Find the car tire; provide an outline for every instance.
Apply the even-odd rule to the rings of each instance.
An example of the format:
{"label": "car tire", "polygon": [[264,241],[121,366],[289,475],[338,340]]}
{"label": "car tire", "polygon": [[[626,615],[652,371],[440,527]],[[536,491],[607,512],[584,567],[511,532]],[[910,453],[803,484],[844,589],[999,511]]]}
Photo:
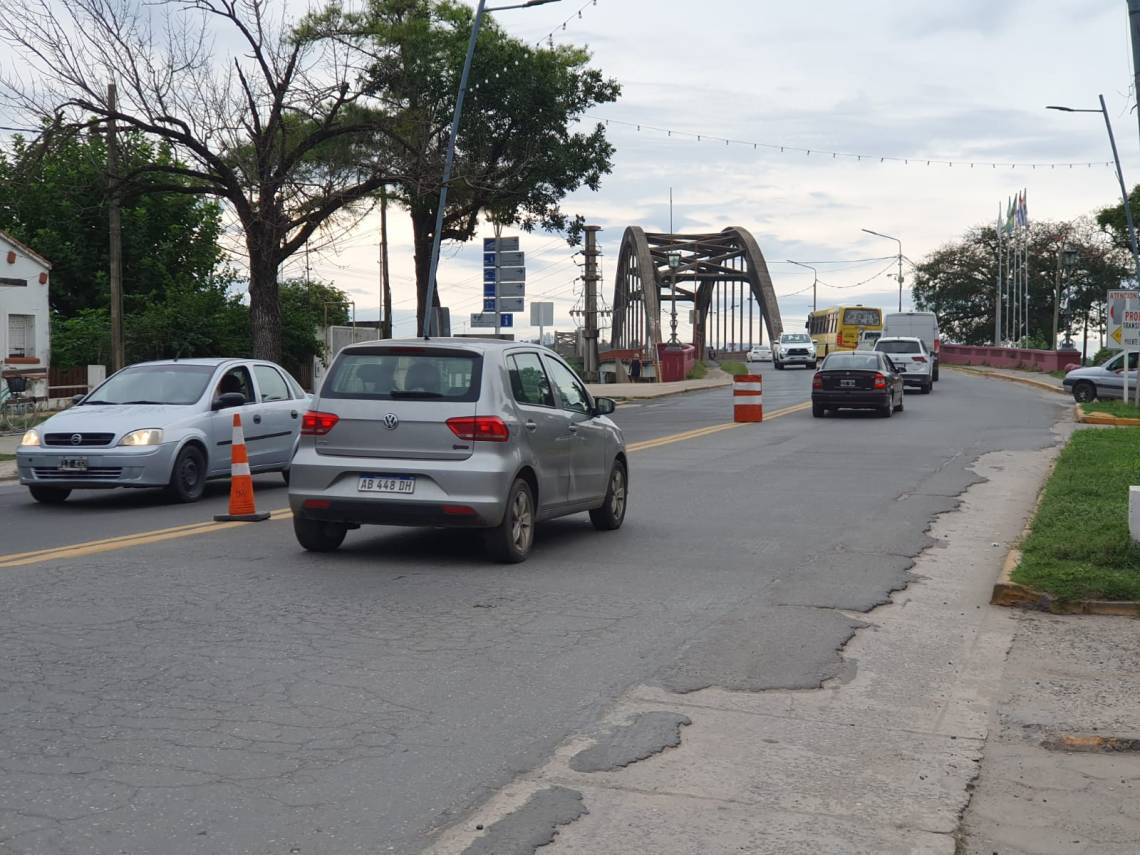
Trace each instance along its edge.
{"label": "car tire", "polygon": [[900,398],[899,402],[894,408],[894,412],[904,412],[904,399]]}
{"label": "car tire", "polygon": [[619,529],[623,523],[628,501],[628,484],[626,465],[616,460],[611,471],[606,494],[603,503],[600,507],[589,511],[589,516],[594,527],[599,531],[611,531]]}
{"label": "car tire", "polygon": [[58,487],[34,486],[30,486],[29,489],[31,495],[36,502],[46,504],[61,504],[65,502],[71,493],[71,489]]}
{"label": "car tire", "polygon": [[920,389],[921,394],[930,394],[932,391],[932,380],[921,386]]}
{"label": "car tire", "polygon": [[339,548],[346,536],[348,530],[346,525],[337,523],[311,519],[296,515],[293,521],[294,532],[298,542],[305,550],[315,552],[332,552]]}
{"label": "car tire", "polygon": [[1089,381],[1080,381],[1073,385],[1072,393],[1074,400],[1078,403],[1086,403],[1095,400],[1097,396],[1097,390],[1095,384]]}
{"label": "car tire", "polygon": [[520,563],[526,560],[533,545],[535,517],[535,509],[532,490],[523,478],[516,478],[508,492],[506,506],[502,522],[494,528],[488,530],[486,534],[487,549],[494,559],[502,563]]}
{"label": "car tire", "polygon": [[817,366],[817,361],[812,361],[814,362],[807,363],[806,367],[812,370],[816,370]]}
{"label": "car tire", "polygon": [[784,365],[782,362],[774,360],[774,368],[777,370],[784,370]]}
{"label": "car tire", "polygon": [[889,402],[881,407],[880,406],[879,412],[880,416],[884,418],[889,418],[893,415],[894,409],[893,402]]}
{"label": "car tire", "polygon": [[206,465],[205,456],[199,448],[193,445],[187,445],[178,454],[173,465],[167,490],[169,496],[179,502],[190,503],[198,501],[203,494],[206,484]]}
{"label": "car tire", "polygon": [[815,403],[813,401],[812,408],[812,415],[816,418],[822,418],[826,416],[827,409],[821,404]]}
{"label": "car tire", "polygon": [[936,362],[933,371],[932,378],[932,382],[937,382],[939,379],[939,368]]}

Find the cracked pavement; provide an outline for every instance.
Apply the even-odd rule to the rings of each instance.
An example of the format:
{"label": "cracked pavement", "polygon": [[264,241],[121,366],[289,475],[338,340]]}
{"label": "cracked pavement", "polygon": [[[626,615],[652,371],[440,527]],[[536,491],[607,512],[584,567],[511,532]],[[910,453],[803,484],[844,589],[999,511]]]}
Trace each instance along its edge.
{"label": "cracked pavement", "polygon": [[[984,453],[1049,447],[1060,404],[1028,388],[949,374],[932,396],[908,397],[906,413],[889,420],[853,416],[814,421],[807,413],[633,455],[630,514],[622,531],[599,535],[583,516],[541,526],[532,560],[518,568],[489,564],[473,535],[377,529],[351,533],[341,553],[311,556],[297,549],[287,523],[275,522],[89,557],[7,569],[0,583],[0,853],[244,853],[415,852],[445,840],[488,804],[599,727],[631,691],[671,700],[730,690],[751,697],[857,679],[862,665],[839,653],[874,607],[908,584],[911,558],[939,541],[925,530],[978,476],[967,469]],[[622,416],[639,436],[687,430],[700,420],[723,421],[730,411],[730,392],[718,390],[636,409]],[[84,502],[20,518],[65,531],[69,513],[84,521]],[[703,713],[657,701],[640,711],[670,711],[691,717],[676,755],[701,731]],[[600,817],[596,791],[574,785],[590,813],[565,827],[553,846]],[[116,502],[132,515],[146,514],[138,496],[89,499],[113,522]],[[781,372],[773,378],[789,396],[806,394],[810,372]],[[630,774],[657,761],[655,755],[614,774]]]}

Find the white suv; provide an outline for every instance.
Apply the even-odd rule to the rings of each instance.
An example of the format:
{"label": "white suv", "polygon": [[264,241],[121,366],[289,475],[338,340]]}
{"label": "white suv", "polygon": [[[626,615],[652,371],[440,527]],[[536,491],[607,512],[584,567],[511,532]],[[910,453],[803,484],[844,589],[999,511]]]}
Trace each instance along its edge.
{"label": "white suv", "polygon": [[876,342],[874,350],[886,354],[903,378],[904,384],[918,386],[923,394],[929,394],[933,387],[934,359],[922,339],[915,337],[882,337]]}
{"label": "white suv", "polygon": [[815,369],[817,365],[817,357],[815,347],[811,338],[806,333],[783,333],[773,347],[773,357],[774,367],[779,370],[784,369],[786,365],[795,364],[803,365],[810,369]]}

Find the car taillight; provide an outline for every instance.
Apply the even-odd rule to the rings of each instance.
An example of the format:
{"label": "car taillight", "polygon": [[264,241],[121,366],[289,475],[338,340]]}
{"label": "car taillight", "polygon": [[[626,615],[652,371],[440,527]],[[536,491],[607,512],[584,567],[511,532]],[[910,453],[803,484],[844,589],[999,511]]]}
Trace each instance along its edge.
{"label": "car taillight", "polygon": [[461,439],[472,441],[506,442],[509,438],[509,429],[504,421],[496,416],[477,416],[473,417],[458,417],[447,420],[446,424],[453,433]]}
{"label": "car taillight", "polygon": [[926,363],[926,359],[924,355],[912,356],[912,361],[922,363]]}
{"label": "car taillight", "polygon": [[303,414],[301,425],[301,434],[308,436],[322,436],[328,434],[339,420],[337,414],[315,411],[308,411]]}
{"label": "car taillight", "polygon": [[822,375],[818,372],[813,376],[812,385],[813,389],[823,389]]}
{"label": "car taillight", "polygon": [[884,375],[880,373],[876,373],[874,376],[874,389],[886,389],[886,379]]}
{"label": "car taillight", "polygon": [[937,337],[934,341],[934,353],[937,354],[940,352],[940,339]]}

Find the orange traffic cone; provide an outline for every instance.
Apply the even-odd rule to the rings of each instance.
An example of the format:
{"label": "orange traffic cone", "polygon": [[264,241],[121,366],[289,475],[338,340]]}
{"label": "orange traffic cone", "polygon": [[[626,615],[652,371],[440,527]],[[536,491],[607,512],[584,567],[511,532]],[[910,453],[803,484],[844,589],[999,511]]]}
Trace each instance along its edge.
{"label": "orange traffic cone", "polygon": [[261,521],[270,518],[270,512],[256,513],[253,488],[247,450],[245,443],[240,414],[235,413],[233,417],[231,484],[228,513],[213,516],[215,521]]}

